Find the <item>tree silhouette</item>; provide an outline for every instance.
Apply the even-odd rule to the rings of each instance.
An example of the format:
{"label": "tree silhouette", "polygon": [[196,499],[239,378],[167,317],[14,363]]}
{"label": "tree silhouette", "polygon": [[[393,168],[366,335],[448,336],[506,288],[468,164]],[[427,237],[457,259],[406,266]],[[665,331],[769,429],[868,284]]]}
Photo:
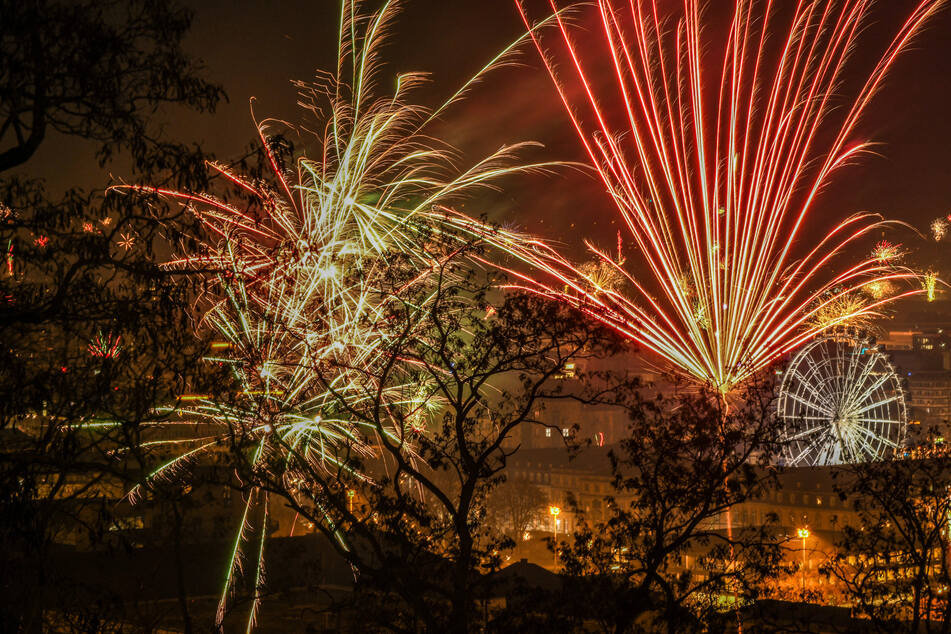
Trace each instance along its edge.
{"label": "tree silhouette", "polygon": [[0,1],[0,173],[28,162],[52,131],[96,142],[99,161],[104,163],[120,151],[131,153],[134,167],[153,173],[175,167],[179,156],[194,154],[162,137],[151,122],[154,115],[166,104],[180,105],[201,112],[211,112],[224,96],[222,89],[200,78],[200,64],[183,52],[182,42],[191,24],[191,12],[167,0],[158,1],[84,0],[66,3],[43,0]]}
{"label": "tree silhouette", "polygon": [[[479,618],[479,602],[488,592],[485,574],[498,568],[513,540],[486,522],[488,498],[501,481],[507,459],[518,448],[508,441],[517,427],[534,423],[542,400],[574,397],[592,402],[614,398],[608,389],[568,395],[557,380],[567,362],[608,353],[616,348],[606,331],[560,305],[517,294],[503,295],[495,290],[500,279],[471,265],[480,252],[478,244],[461,245],[435,232],[428,248],[440,254],[433,284],[405,293],[407,276],[417,277],[418,271],[399,262],[406,254],[389,255],[388,278],[380,292],[400,298],[385,317],[387,346],[383,361],[369,367],[345,368],[359,375],[338,398],[339,415],[355,422],[355,428],[375,430],[378,453],[374,458],[340,457],[338,468],[321,471],[309,463],[293,465],[311,472],[289,484],[283,477],[288,465],[277,460],[266,469],[237,465],[242,481],[282,497],[288,506],[323,532],[355,570],[356,585],[350,608],[359,618],[357,629],[370,622],[395,631],[470,631]],[[326,389],[335,392],[339,370],[330,359],[322,370]],[[421,315],[416,309],[426,297],[427,310]],[[402,390],[406,398],[393,400],[393,391]],[[396,438],[387,430],[403,430]]]}
{"label": "tree silhouette", "polygon": [[719,395],[705,391],[669,397],[646,398],[635,392],[628,403],[631,419],[629,436],[610,452],[614,492],[605,498],[608,519],[588,523],[579,507],[580,525],[569,541],[559,545],[558,554],[569,580],[565,595],[559,602],[561,613],[599,624],[603,631],[688,631],[713,624],[724,618],[722,596],[739,602],[756,598],[761,583],[777,571],[781,549],[771,533],[772,517],[758,526],[732,526],[729,509],[775,486],[775,470],[769,465],[776,454],[778,433],[773,406],[773,393],[769,385],[759,381],[749,384],[740,398],[729,408]]}
{"label": "tree silhouette", "polygon": [[50,198],[41,182],[9,176],[11,169],[26,164],[52,131],[96,142],[100,163],[127,154],[133,172],[158,183],[198,186],[206,181],[201,151],[172,142],[152,123],[162,105],[176,104],[202,112],[212,110],[224,94],[197,74],[198,66],[180,48],[190,23],[189,13],[169,2],[0,2],[0,241],[3,245],[0,287],[0,432],[4,438],[0,462],[0,566],[3,570],[0,628],[6,631],[96,631],[114,626],[124,607],[83,580],[83,572],[62,568],[63,549],[123,546],[129,508],[118,503],[133,480],[157,458],[143,448],[143,423],[155,421],[155,405],[173,402],[187,388],[208,389],[221,378],[200,361],[205,343],[192,336],[189,307],[193,292],[190,281],[160,268],[161,254],[167,253],[169,221],[178,213],[182,232],[190,230],[188,216],[146,196],[118,196],[75,188],[58,198]]}
{"label": "tree silhouette", "polygon": [[525,531],[542,517],[544,513],[544,506],[548,500],[540,488],[528,480],[517,478],[507,478],[490,493],[488,500],[488,520],[497,527],[506,527],[508,533],[513,540],[519,540]]}
{"label": "tree silhouette", "polygon": [[949,529],[951,514],[951,459],[944,451],[928,451],[912,457],[897,456],[885,460],[849,465],[837,473],[836,487],[842,499],[850,500],[858,521],[844,526],[834,556],[823,567],[823,572],[834,578],[871,630],[883,632],[947,632],[951,626],[951,604],[948,599],[951,577]]}

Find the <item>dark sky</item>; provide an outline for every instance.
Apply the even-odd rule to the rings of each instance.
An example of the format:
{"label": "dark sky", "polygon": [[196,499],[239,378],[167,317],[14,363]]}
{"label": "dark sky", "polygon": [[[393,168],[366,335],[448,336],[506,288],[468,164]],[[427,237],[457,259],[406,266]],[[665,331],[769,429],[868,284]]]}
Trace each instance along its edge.
{"label": "dark sky", "polygon": [[[197,13],[187,48],[206,63],[208,78],[224,85],[231,99],[213,116],[168,111],[168,132],[181,139],[200,142],[223,159],[238,154],[254,136],[247,100],[256,96],[255,114],[296,121],[294,79],[309,79],[316,68],[330,68],[334,62],[338,4],[333,0],[286,1],[212,0],[189,3]],[[839,217],[861,210],[876,211],[926,230],[930,220],[951,210],[951,11],[944,10],[896,67],[862,127],[863,134],[880,142],[880,156],[870,157],[841,173],[819,202],[816,217],[834,214]],[[424,96],[431,100],[447,95],[522,31],[512,0],[407,0],[393,32],[390,53],[393,71],[424,70],[432,73],[433,83]],[[527,50],[525,69],[502,71],[491,78],[445,121],[439,134],[474,158],[503,144],[524,140],[541,140],[547,147],[529,159],[583,160],[579,145],[532,50]],[[566,170],[554,176],[522,178],[507,184],[505,195],[488,201],[493,217],[577,246],[580,234],[605,241],[614,233],[612,206],[590,176]],[[30,173],[46,176],[53,190],[74,184],[99,184],[103,179],[87,144],[48,142],[29,165]],[[914,1],[886,0],[877,7],[857,62],[880,50],[883,34],[893,32]],[[712,0],[708,10],[715,21],[719,8],[733,6],[726,0]],[[117,177],[124,177],[120,162],[105,169]]]}

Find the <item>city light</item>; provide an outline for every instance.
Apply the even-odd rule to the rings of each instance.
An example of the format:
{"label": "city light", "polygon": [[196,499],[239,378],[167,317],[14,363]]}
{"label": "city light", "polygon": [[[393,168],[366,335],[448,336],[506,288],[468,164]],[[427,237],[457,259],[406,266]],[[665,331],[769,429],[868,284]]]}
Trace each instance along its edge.
{"label": "city light", "polygon": [[805,594],[805,581],[806,559],[806,541],[810,536],[810,531],[806,528],[799,528],[797,531],[797,535],[801,540],[802,546],[801,550],[802,554],[801,575],[801,591],[804,598]]}
{"label": "city light", "polygon": [[557,547],[558,523],[558,516],[561,512],[560,507],[552,505],[549,508],[549,512],[552,518],[553,545],[554,559],[554,568],[557,569],[558,560]]}

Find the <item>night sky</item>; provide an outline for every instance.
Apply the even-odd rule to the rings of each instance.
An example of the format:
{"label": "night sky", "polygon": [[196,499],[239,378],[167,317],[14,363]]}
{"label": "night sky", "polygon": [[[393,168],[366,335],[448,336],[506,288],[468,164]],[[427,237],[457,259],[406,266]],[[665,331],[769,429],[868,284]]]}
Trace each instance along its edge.
{"label": "night sky", "polygon": [[[292,79],[310,79],[315,69],[334,66],[338,3],[330,0],[258,1],[213,0],[190,3],[196,14],[187,49],[205,62],[207,78],[222,83],[231,99],[212,116],[169,110],[163,114],[169,134],[181,140],[198,142],[224,160],[238,155],[254,137],[248,99],[254,95],[256,116],[297,120]],[[879,153],[841,172],[819,200],[813,222],[829,213],[839,217],[864,209],[908,222],[925,233],[932,218],[951,212],[951,11],[945,9],[898,63],[866,119],[862,134],[880,142]],[[428,70],[433,82],[419,97],[433,104],[450,93],[523,30],[512,0],[408,0],[395,28],[388,51],[392,71]],[[525,158],[544,160],[583,160],[581,148],[532,49],[525,49],[524,68],[503,70],[492,76],[446,118],[437,133],[473,159],[508,143],[536,139],[547,147]],[[583,235],[604,243],[615,233],[613,207],[591,175],[565,169],[554,175],[523,177],[505,183],[505,194],[477,201],[487,209],[468,207],[470,214],[489,213],[495,220],[519,226],[577,248]],[[99,170],[89,144],[55,138],[43,145],[24,173],[43,176],[54,191],[73,185],[97,186],[110,177],[125,178],[121,161]],[[855,68],[881,51],[886,37],[915,2],[888,0],[879,4],[863,41],[867,48],[857,52]],[[715,0],[707,7],[712,25],[723,19],[733,3]],[[911,235],[897,237],[912,246]]]}

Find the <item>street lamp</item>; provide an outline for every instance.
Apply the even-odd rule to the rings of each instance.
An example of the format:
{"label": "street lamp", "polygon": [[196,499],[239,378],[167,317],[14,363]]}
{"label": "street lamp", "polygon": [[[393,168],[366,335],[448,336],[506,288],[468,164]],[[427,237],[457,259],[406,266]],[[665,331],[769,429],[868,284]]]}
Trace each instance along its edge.
{"label": "street lamp", "polygon": [[348,501],[349,505],[349,512],[352,516],[353,510],[353,502],[356,491],[350,488],[347,492]]}
{"label": "street lamp", "polygon": [[806,528],[799,528],[797,531],[797,536],[801,539],[802,549],[801,547],[802,557],[801,580],[801,587],[803,598],[805,595],[805,579],[806,557],[805,552],[806,540],[810,535],[810,531]]}
{"label": "street lamp", "polygon": [[560,507],[552,505],[548,507],[552,518],[554,549],[554,566],[557,570],[557,517],[561,511]]}

